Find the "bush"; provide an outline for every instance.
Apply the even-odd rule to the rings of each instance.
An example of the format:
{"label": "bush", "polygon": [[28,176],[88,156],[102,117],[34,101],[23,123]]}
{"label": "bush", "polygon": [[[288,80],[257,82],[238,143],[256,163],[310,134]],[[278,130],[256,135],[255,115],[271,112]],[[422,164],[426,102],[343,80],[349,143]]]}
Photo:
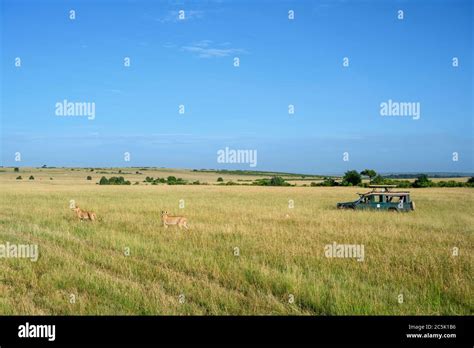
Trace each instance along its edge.
{"label": "bush", "polygon": [[17,167],[15,167],[14,170],[14,172],[19,172],[19,168]]}
{"label": "bush", "polygon": [[131,183],[131,182],[124,179],[125,178],[121,176],[119,177],[112,177],[108,179],[108,184],[111,185],[130,185]]}
{"label": "bush", "polygon": [[332,178],[325,178],[321,184],[321,186],[338,186],[338,183]]}
{"label": "bush", "polygon": [[[441,181],[437,183],[436,184],[437,187],[461,187],[465,186],[465,183],[459,182],[457,182],[453,180],[448,180],[450,181]],[[466,185],[467,187],[467,182]],[[433,184],[435,184],[434,182]]]}
{"label": "bush", "polygon": [[351,170],[346,172],[343,178],[342,183],[345,186],[354,186],[359,185],[362,181],[361,175],[356,171],[355,170]]}
{"label": "bush", "polygon": [[269,179],[265,178],[266,179],[258,179],[254,181],[253,185],[264,186],[291,186],[290,184],[286,182],[283,178],[278,176],[275,176]]}
{"label": "bush", "polygon": [[467,186],[474,186],[474,177],[471,177],[467,180],[466,185]]}
{"label": "bush", "polygon": [[433,186],[433,184],[431,180],[430,181],[426,174],[422,174],[414,181],[413,186],[413,187],[417,188],[421,188]]}
{"label": "bush", "polygon": [[112,177],[108,179],[107,178],[103,176],[100,180],[99,183],[99,185],[131,185],[131,182],[127,180],[123,179],[125,178],[121,176],[119,177]]}
{"label": "bush", "polygon": [[92,177],[91,176],[87,176],[86,180],[87,179],[88,180],[92,180]]}
{"label": "bush", "polygon": [[380,175],[377,175],[372,179],[371,184],[380,185],[385,184],[385,180],[387,180]]}
{"label": "bush", "polygon": [[222,177],[219,177],[217,180],[217,182],[223,182],[224,181]]}
{"label": "bush", "polygon": [[29,180],[35,180],[34,176],[32,174],[29,178]]}
{"label": "bush", "polygon": [[168,185],[185,185],[186,183],[186,181],[181,178],[177,178],[173,176],[169,176],[166,181]]}
{"label": "bush", "polygon": [[19,176],[15,179],[18,180],[22,180],[22,176]]}
{"label": "bush", "polygon": [[376,177],[377,175],[377,173],[373,170],[370,169],[366,169],[364,170],[359,174],[369,177],[369,182],[372,183],[372,178]]}

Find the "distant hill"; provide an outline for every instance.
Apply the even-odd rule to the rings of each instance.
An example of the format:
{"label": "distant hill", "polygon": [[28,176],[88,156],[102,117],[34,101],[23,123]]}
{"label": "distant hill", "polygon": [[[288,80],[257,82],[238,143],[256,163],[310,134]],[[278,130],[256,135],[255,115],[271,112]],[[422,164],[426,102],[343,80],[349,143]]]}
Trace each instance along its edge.
{"label": "distant hill", "polygon": [[419,172],[415,173],[391,173],[389,174],[385,173],[381,173],[382,176],[386,178],[395,179],[408,179],[415,178],[423,174],[425,174],[430,178],[453,178],[466,177],[470,177],[474,176],[474,173],[458,173],[438,172]]}

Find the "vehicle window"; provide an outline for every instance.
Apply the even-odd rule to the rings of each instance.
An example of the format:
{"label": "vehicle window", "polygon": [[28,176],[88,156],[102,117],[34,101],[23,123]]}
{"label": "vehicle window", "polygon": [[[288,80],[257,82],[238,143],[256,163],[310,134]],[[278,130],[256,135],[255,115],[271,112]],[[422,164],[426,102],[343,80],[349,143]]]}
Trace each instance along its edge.
{"label": "vehicle window", "polygon": [[372,202],[378,203],[383,202],[383,195],[373,195],[372,198]]}

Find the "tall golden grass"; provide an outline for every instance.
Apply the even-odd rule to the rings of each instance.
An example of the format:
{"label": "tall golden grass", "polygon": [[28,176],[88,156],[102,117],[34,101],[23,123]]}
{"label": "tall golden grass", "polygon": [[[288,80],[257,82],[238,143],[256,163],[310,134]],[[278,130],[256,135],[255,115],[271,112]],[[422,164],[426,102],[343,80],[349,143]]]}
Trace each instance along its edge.
{"label": "tall golden grass", "polygon": [[[175,315],[204,314],[285,314],[322,315],[375,314],[473,314],[473,262],[474,190],[467,188],[411,189],[418,210],[410,213],[343,211],[334,209],[336,202],[354,200],[360,188],[219,186],[170,186],[164,185],[100,186],[95,184],[100,176],[94,173],[94,180],[86,182],[87,170],[37,171],[0,174],[0,243],[30,243],[39,245],[40,258],[36,263],[26,259],[0,258],[0,314],[171,314]],[[364,262],[349,258],[326,258],[324,246],[333,243],[365,245]],[[160,218],[161,209],[187,217],[190,229],[162,228]],[[78,221],[68,207],[71,199],[83,208],[96,212],[101,221],[96,223]],[[453,248],[459,248],[459,256],[453,256]],[[289,200],[294,201],[294,208],[289,208]],[[27,180],[32,172],[36,180]],[[403,303],[399,303],[399,295],[403,295]],[[14,179],[21,174],[24,180]]]}

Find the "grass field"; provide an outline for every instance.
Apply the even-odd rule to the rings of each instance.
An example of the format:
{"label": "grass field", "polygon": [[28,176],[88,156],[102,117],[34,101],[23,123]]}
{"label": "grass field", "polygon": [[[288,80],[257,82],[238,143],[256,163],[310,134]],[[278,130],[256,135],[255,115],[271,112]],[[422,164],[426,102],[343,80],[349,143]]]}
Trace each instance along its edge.
{"label": "grass field", "polygon": [[[128,186],[100,186],[95,184],[101,175],[92,172],[93,180],[86,181],[87,170],[72,171],[63,169],[31,170],[22,168],[19,174],[10,170],[0,173],[0,243],[38,244],[40,256],[36,263],[26,259],[0,258],[0,314],[294,314],[320,315],[373,314],[474,314],[473,260],[474,190],[469,188],[442,188],[410,189],[417,211],[410,213],[340,211],[335,209],[336,202],[354,200],[356,193],[367,189],[342,187],[297,187],[132,185]],[[365,245],[365,257],[363,263],[351,258],[326,258],[323,247],[334,242]],[[159,212],[164,209],[188,218],[190,230],[173,228],[163,229]],[[83,208],[95,211],[101,220],[95,223],[79,222],[68,207],[71,199]],[[177,176],[212,182],[222,175],[176,171]],[[141,181],[146,175],[165,177],[169,171],[124,175],[130,182]],[[453,256],[454,247],[459,248],[459,256]],[[294,200],[294,208],[289,208],[289,200]],[[26,180],[32,173],[36,180]],[[399,295],[403,295],[403,303],[399,303]],[[21,174],[24,180],[14,180]],[[178,206],[184,200],[184,209]]]}

